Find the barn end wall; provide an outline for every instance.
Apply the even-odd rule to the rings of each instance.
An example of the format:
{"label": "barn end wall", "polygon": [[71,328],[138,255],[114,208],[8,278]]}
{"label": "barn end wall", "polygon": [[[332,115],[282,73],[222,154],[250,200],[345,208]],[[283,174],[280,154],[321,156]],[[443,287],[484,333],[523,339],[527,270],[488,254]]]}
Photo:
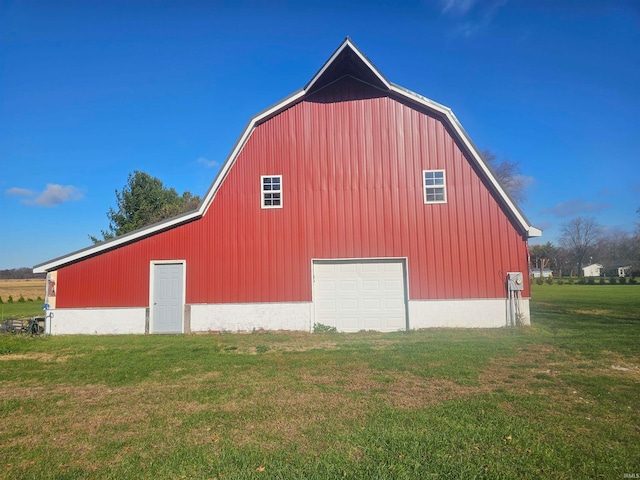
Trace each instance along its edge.
{"label": "barn end wall", "polygon": [[[506,299],[475,299],[473,300],[440,300],[426,301],[414,300],[408,302],[409,312],[409,323],[411,329],[431,328],[441,327],[450,328],[494,328],[508,326],[508,304]],[[521,299],[522,325],[530,325],[529,299]]]}
{"label": "barn end wall", "polygon": [[[425,300],[504,298],[506,272],[528,272],[526,240],[441,119],[420,107],[413,107],[358,83],[338,83],[332,91],[322,90],[254,128],[202,217],[58,268],[57,308],[149,307],[149,262],[183,260],[186,264],[186,304],[226,304],[312,302],[311,258],[407,258],[409,298]],[[424,204],[423,170],[446,170],[447,204]],[[282,175],[283,208],[262,210],[260,202],[260,175]],[[526,274],[523,295],[529,294],[529,280]]]}
{"label": "barn end wall", "polygon": [[145,334],[146,308],[97,308],[95,309],[56,309],[49,311],[54,314],[45,327],[45,332],[52,335],[69,334],[89,334],[93,335],[116,334]]}

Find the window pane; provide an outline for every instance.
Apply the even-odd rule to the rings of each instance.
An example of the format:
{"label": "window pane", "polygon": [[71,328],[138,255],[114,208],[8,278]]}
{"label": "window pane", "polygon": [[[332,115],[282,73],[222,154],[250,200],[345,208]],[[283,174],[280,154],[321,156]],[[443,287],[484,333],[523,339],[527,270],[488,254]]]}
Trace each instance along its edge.
{"label": "window pane", "polygon": [[262,197],[262,207],[276,207],[281,208],[282,206],[281,192],[282,188],[282,179],[280,175],[276,176],[262,176],[262,187],[261,191]]}
{"label": "window pane", "polygon": [[426,194],[426,202],[445,202],[445,195],[444,188],[440,187],[436,187],[434,188],[426,188],[425,192]]}

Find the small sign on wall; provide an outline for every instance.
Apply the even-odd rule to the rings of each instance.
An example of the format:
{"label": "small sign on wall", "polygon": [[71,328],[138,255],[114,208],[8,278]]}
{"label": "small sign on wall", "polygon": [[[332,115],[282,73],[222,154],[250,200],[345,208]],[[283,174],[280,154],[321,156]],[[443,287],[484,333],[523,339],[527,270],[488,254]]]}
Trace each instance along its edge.
{"label": "small sign on wall", "polygon": [[57,271],[47,273],[46,289],[45,300],[45,304],[47,304],[49,309],[56,309],[56,301],[57,279]]}

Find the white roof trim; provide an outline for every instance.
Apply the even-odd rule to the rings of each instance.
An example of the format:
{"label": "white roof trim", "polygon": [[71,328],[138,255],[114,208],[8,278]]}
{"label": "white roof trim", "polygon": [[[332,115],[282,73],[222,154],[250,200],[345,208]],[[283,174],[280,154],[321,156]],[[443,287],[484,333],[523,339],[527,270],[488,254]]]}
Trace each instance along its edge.
{"label": "white roof trim", "polygon": [[442,115],[449,123],[506,204],[529,237],[540,237],[543,231],[532,226],[502,188],[455,116],[449,108],[411,91],[389,82],[385,78],[369,60],[359,50],[348,37],[342,44],[305,87],[255,116],[249,121],[197,210],[141,229],[131,233],[89,247],[35,266],[33,269],[34,273],[43,273],[56,269],[61,266],[142,238],[201,217],[206,213],[217,192],[256,126],[265,120],[297,102],[307,94],[345,48],[350,48],[387,88],[391,92],[421,105]]}
{"label": "white roof trim", "polygon": [[305,92],[310,91],[317,82],[331,65],[348,46],[360,59],[375,75],[383,84],[386,88],[390,88],[391,84],[386,79],[379,71],[357,47],[353,43],[350,38],[347,37],[341,45],[323,66],[309,82],[304,89]]}
{"label": "white roof trim", "polygon": [[256,125],[277,112],[296,101],[305,94],[305,90],[300,90],[279,103],[271,107],[252,118],[243,132],[232,151],[226,160],[197,210],[135,231],[108,241],[102,242],[95,245],[52,260],[43,264],[37,265],[33,268],[34,273],[45,273],[63,265],[139,239],[155,233],[201,217],[205,214],[213,200],[217,191],[246,143]]}
{"label": "white roof trim", "polygon": [[453,113],[451,109],[412,92],[395,85],[391,85],[391,91],[406,98],[408,98],[430,109],[438,112],[447,119],[459,138],[471,154],[478,165],[480,167],[523,228],[527,233],[529,237],[537,237],[542,235],[542,231],[530,225],[528,221],[520,211],[516,205],[506,193],[493,174],[475,146],[471,141],[468,135]]}
{"label": "white roof trim", "polygon": [[201,215],[205,214],[216,193],[247,141],[256,126],[263,121],[287,106],[297,101],[306,94],[306,90],[300,90],[279,103],[269,108],[251,119],[232,151],[225,162],[205,197],[199,209]]}
{"label": "white roof trim", "polygon": [[72,262],[88,256],[94,255],[102,251],[111,249],[122,244],[129,243],[139,238],[150,235],[156,232],[167,229],[180,224],[188,222],[202,215],[197,211],[193,211],[188,213],[144,228],[131,233],[116,237],[112,240],[99,243],[95,245],[52,260],[48,262],[35,266],[33,270],[34,273],[44,273],[64,264]]}

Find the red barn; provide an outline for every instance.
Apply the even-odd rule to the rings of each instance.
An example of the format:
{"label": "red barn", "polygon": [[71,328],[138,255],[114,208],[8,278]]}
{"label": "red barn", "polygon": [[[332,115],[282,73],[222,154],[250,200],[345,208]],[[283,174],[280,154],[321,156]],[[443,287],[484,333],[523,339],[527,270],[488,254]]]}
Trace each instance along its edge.
{"label": "red barn", "polygon": [[391,331],[432,327],[496,327],[529,320],[528,254],[527,238],[540,235],[501,187],[450,109],[388,81],[347,38],[304,88],[251,119],[197,210],[34,267],[35,272],[48,272],[52,318],[46,329],[52,333],[176,333],[197,331],[312,330],[315,323],[336,327],[341,331],[377,330]]}

